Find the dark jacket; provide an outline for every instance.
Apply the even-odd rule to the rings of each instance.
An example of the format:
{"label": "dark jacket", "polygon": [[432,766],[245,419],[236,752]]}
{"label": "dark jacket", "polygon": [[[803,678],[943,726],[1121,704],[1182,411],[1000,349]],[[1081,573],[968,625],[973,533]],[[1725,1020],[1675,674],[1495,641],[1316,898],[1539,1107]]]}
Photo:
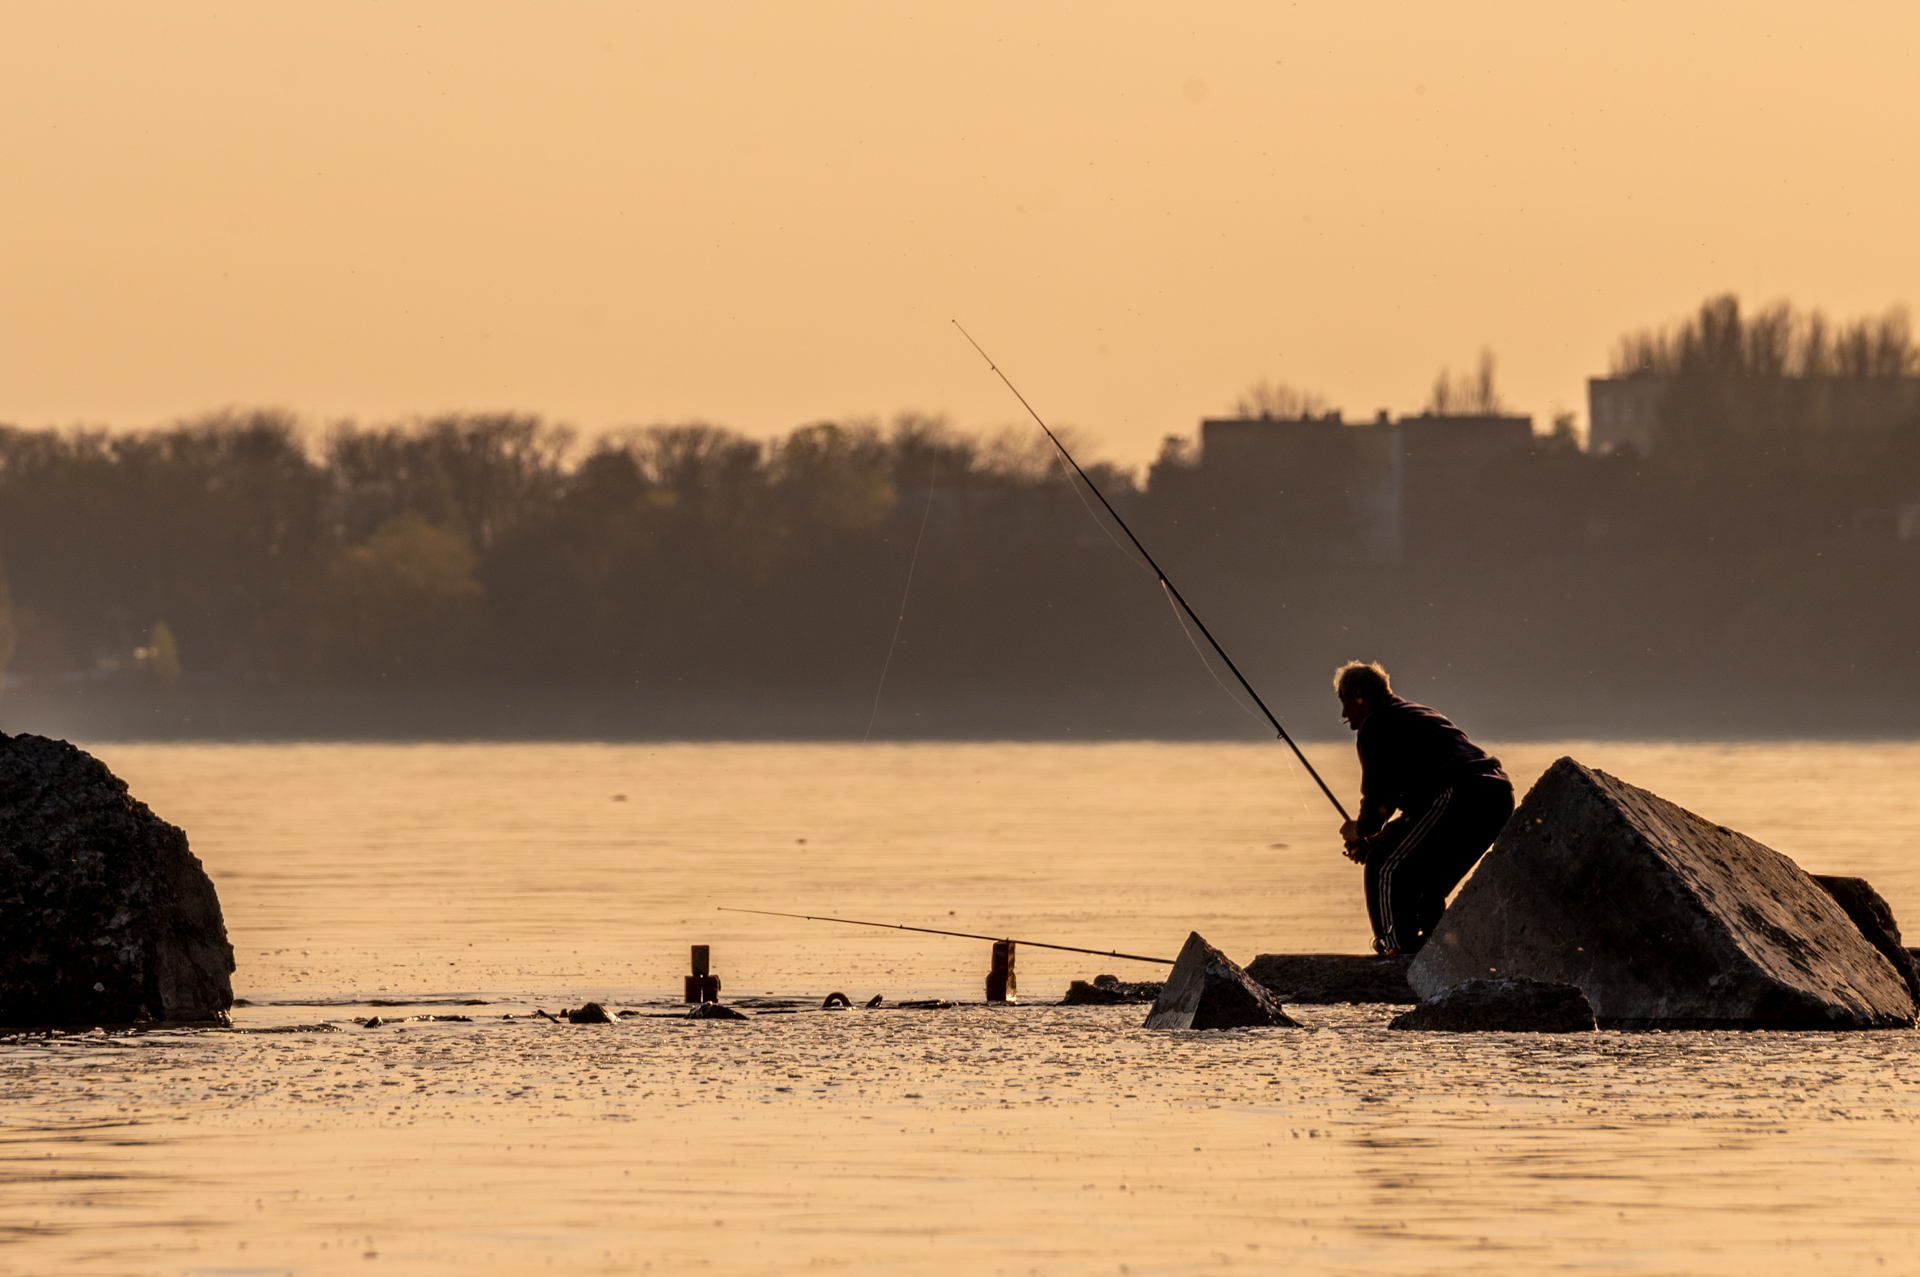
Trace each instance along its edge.
{"label": "dark jacket", "polygon": [[1430,708],[1394,696],[1370,712],[1357,733],[1357,748],[1362,768],[1362,803],[1358,826],[1363,836],[1376,834],[1395,810],[1414,814],[1426,808],[1443,791],[1465,780],[1484,779],[1512,786],[1497,760],[1477,747],[1448,718]]}

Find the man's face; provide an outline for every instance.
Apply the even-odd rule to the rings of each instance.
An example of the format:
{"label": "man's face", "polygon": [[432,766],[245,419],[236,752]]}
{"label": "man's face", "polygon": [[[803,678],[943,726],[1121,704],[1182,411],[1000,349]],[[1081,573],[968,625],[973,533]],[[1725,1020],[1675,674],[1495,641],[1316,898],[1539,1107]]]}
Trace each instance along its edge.
{"label": "man's face", "polygon": [[1358,731],[1371,711],[1372,705],[1370,699],[1363,695],[1342,694],[1340,698],[1342,715],[1352,731]]}

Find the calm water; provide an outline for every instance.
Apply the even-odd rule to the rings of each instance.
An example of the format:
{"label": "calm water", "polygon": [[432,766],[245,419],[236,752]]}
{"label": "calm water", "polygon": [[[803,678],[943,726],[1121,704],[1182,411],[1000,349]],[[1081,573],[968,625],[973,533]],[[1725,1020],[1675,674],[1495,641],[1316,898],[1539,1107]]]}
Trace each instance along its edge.
{"label": "calm water", "polygon": [[[162,815],[186,828],[219,887],[239,960],[240,1029],[297,1031],[85,1036],[0,1042],[0,1272],[97,1273],[888,1271],[1176,1273],[1222,1268],[1368,1273],[1910,1271],[1920,1266],[1920,1038],[1915,1035],[1388,1035],[1384,1009],[1303,1008],[1307,1029],[1200,1035],[1146,1034],[1140,1008],[802,1012],[713,1025],[642,1015],[613,1026],[556,1026],[524,1014],[592,999],[662,1013],[676,1001],[690,943],[710,943],[729,998],[979,998],[985,943],[717,912],[720,905],[830,913],[1172,956],[1191,927],[1234,954],[1366,947],[1357,870],[1340,857],[1331,812],[1275,745],[1103,746],[103,746],[97,751]],[[1563,745],[1500,749],[1522,786],[1566,752],[1766,841],[1815,871],[1863,874],[1920,931],[1920,745]],[[1021,994],[1036,1005],[1100,970],[1146,979],[1153,967],[1022,949]],[[360,1029],[373,1001],[428,1003],[379,1012],[473,1017]],[[1350,746],[1314,748],[1338,790],[1354,791]]]}

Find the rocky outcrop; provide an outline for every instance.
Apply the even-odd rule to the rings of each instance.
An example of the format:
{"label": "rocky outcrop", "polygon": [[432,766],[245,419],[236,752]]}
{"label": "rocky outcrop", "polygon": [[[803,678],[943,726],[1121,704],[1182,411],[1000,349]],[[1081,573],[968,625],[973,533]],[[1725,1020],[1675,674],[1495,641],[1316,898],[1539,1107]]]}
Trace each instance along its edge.
{"label": "rocky outcrop", "polygon": [[1871,944],[1885,957],[1905,981],[1910,993],[1920,1006],[1920,971],[1911,952],[1903,946],[1899,929],[1889,905],[1867,881],[1861,878],[1815,875],[1815,881],[1832,896]]}
{"label": "rocky outcrop", "polygon": [[1589,1032],[1596,1029],[1594,1012],[1578,986],[1521,979],[1488,979],[1473,979],[1443,991],[1394,1019],[1389,1027],[1396,1030],[1463,1032],[1523,1032],[1556,1033]]}
{"label": "rocky outcrop", "polygon": [[1151,1029],[1216,1029],[1265,1026],[1297,1027],[1272,994],[1196,932],[1191,933],[1144,1025]]}
{"label": "rocky outcrop", "polygon": [[1563,757],[1536,784],[1458,894],[1408,971],[1410,984],[1425,998],[1474,978],[1497,976],[1577,985],[1604,1028],[1880,1028],[1912,1025],[1916,1003],[1900,975],[1825,890],[1787,857],[1632,785]]}
{"label": "rocky outcrop", "polygon": [[1411,1004],[1420,1000],[1406,980],[1412,957],[1328,954],[1262,954],[1248,965],[1246,973],[1284,1002],[1299,1005],[1370,1003]]}
{"label": "rocky outcrop", "polygon": [[233,1002],[230,979],[235,963],[215,889],[180,829],[156,817],[103,763],[70,744],[32,735],[0,736],[0,1023],[12,1026],[222,1020]]}
{"label": "rocky outcrop", "polygon": [[1091,982],[1073,980],[1060,1005],[1111,1005],[1152,1003],[1157,1000],[1164,986],[1163,982],[1124,982],[1110,974],[1101,974]]}

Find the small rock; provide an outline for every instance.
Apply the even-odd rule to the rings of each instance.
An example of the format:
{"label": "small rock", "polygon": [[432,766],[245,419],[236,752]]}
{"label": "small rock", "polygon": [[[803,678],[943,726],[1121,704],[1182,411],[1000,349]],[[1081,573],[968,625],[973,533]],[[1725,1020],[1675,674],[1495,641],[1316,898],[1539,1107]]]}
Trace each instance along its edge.
{"label": "small rock", "polygon": [[1465,1032],[1520,1032],[1563,1033],[1595,1031],[1595,1016],[1584,994],[1577,986],[1524,979],[1473,979],[1446,990],[1395,1018],[1388,1027],[1398,1030]]}
{"label": "small rock", "polygon": [[566,1010],[562,1013],[569,1022],[575,1024],[607,1024],[614,1023],[614,1017],[608,1013],[604,1006],[596,1002],[589,1002],[578,1008]]}
{"label": "small rock", "polygon": [[688,1013],[686,1018],[694,1020],[744,1020],[748,1018],[743,1014],[720,1003],[704,1002],[695,1005]]}
{"label": "small rock", "polygon": [[1270,992],[1194,931],[1183,947],[1170,974],[1144,1025],[1153,1029],[1216,1029],[1263,1026],[1298,1027]]}
{"label": "small rock", "polygon": [[884,1000],[884,995],[876,994],[865,1004],[866,1009],[871,1009],[878,1008]]}
{"label": "small rock", "polygon": [[822,1009],[850,1009],[852,1005],[850,998],[844,993],[836,991],[827,995],[822,1004]]}

